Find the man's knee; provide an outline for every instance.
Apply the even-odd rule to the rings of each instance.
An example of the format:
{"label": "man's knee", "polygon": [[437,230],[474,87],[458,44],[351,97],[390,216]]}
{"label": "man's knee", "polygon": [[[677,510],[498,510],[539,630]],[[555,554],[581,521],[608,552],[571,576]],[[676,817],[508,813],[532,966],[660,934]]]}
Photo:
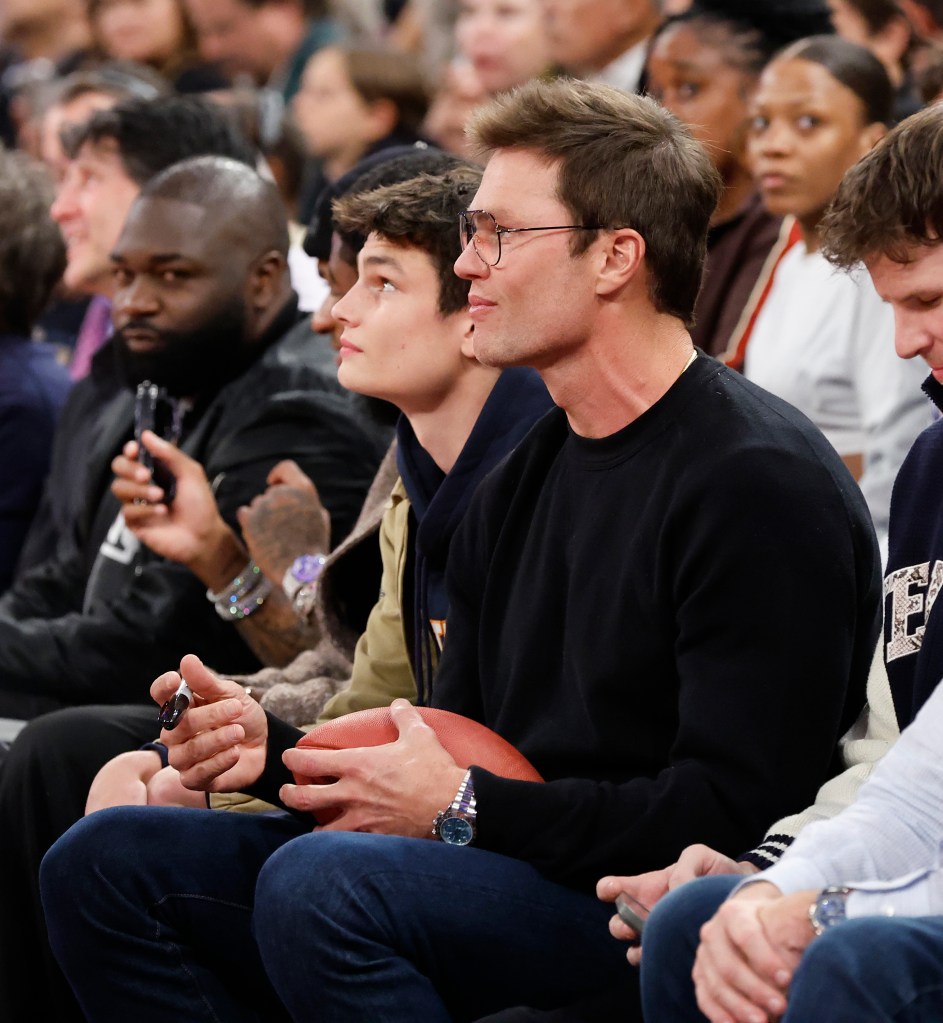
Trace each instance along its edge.
{"label": "man's knee", "polygon": [[81,819],[52,845],[43,859],[40,870],[40,882],[44,903],[48,897],[56,901],[67,899],[81,901],[90,895],[86,883],[92,873],[107,875],[110,863],[116,852],[114,837],[114,817],[125,812],[125,808],[116,808],[97,813]]}
{"label": "man's knee", "polygon": [[296,923],[299,933],[314,933],[320,919],[329,927],[342,916],[350,920],[352,914],[373,919],[373,910],[385,902],[376,888],[377,881],[403,865],[403,843],[409,844],[409,840],[386,836],[344,832],[317,832],[293,839],[272,854],[261,869],[256,887],[254,924],[260,945],[268,937],[277,942],[277,935],[287,933]]}
{"label": "man's knee", "polygon": [[700,878],[684,885],[667,894],[656,904],[646,924],[644,940],[646,958],[650,950],[663,947],[671,951],[672,956],[679,955],[682,948],[690,953],[690,960],[699,942],[699,932],[704,923],[711,918],[738,882],[743,879],[739,876],[724,876]]}

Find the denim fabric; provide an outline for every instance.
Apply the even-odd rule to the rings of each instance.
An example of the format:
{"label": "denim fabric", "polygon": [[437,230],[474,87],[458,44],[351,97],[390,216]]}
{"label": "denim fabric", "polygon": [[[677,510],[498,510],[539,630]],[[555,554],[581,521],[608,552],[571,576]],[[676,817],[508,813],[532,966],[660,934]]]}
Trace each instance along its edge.
{"label": "denim fabric", "polygon": [[41,881],[52,946],[91,1022],[274,1021],[285,1017],[280,1001],[294,1020],[425,1023],[471,1019],[514,1005],[556,1006],[625,981],[630,974],[622,945],[606,929],[611,908],[584,894],[550,883],[526,863],[477,849],[448,847],[434,841],[347,833],[309,832],[295,820],[192,810],[126,808],[99,812],[80,822],[52,848],[42,866]]}
{"label": "denim fabric", "polygon": [[50,944],[88,1019],[97,1023],[169,1023],[273,1023],[287,1018],[267,980],[251,932],[255,883],[260,867],[276,848],[298,835],[304,825],[286,815],[275,818],[205,810],[152,807],[127,807],[100,811],[76,823],[46,854],[39,875]]}
{"label": "denim fabric", "polygon": [[703,878],[682,886],[657,901],[645,926],[641,973],[643,1016],[650,1023],[666,1021],[673,1023],[702,1023],[705,1018],[697,1008],[691,974],[701,926],[711,917],[742,877],[738,875]]}
{"label": "denim fabric", "polygon": [[[943,1018],[943,917],[893,918],[872,916],[852,919],[830,928],[807,947],[787,994],[789,1004],[781,1023],[805,1023],[827,1019],[829,1023],[939,1023]],[[704,878],[679,888],[659,902],[648,921],[643,944],[642,994],[645,1019],[651,1023],[701,1023],[705,1017],[697,1010],[691,973],[700,927],[711,917],[741,877]]]}
{"label": "denim fabric", "polygon": [[782,1023],[798,1023],[821,1018],[822,1006],[828,1005],[828,1023],[939,1023],[943,1018],[943,917],[911,917],[891,918],[874,916],[851,919],[831,928],[809,946],[794,977],[789,994],[789,1006]]}

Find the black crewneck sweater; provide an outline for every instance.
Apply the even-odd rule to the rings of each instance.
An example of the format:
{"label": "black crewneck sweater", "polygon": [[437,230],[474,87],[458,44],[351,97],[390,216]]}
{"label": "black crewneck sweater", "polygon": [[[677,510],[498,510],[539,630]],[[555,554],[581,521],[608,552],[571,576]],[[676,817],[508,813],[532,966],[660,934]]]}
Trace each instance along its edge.
{"label": "black crewneck sweater", "polygon": [[702,355],[652,408],[613,436],[593,441],[573,434],[562,411],[551,412],[480,489],[453,541],[449,562],[450,634],[435,683],[432,704],[481,720],[519,748],[543,774],[547,784],[519,783],[475,769],[479,846],[532,862],[550,878],[587,889],[604,873],[630,874],[671,863],[686,845],[699,840],[734,855],[759,840],[770,820],[808,804],[837,764],[836,742],[863,706],[866,676],[878,630],[880,561],[868,513],[855,482],[819,431],[800,412]]}

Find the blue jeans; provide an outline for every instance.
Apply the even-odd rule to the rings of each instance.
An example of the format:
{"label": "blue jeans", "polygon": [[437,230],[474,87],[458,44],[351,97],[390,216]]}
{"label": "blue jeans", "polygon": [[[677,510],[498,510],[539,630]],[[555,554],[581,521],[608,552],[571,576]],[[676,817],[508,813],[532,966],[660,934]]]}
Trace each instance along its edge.
{"label": "blue jeans", "polygon": [[[788,1007],[781,1023],[804,1023],[827,1019],[829,1023],[939,1023],[943,1018],[943,917],[893,918],[875,916],[852,919],[831,928],[807,947],[788,991]],[[643,946],[642,993],[645,1018],[649,1023],[704,1021],[695,1003],[691,974],[700,928],[714,913],[741,877],[719,877],[700,879],[676,890],[657,904],[647,924]]]}
{"label": "blue jeans", "polygon": [[99,812],[78,823],[51,849],[42,866],[41,882],[51,944],[90,1021],[272,1021],[280,1019],[331,1021],[422,1021],[471,1020],[511,1005],[555,1006],[570,1002],[595,989],[627,984],[626,1019],[639,1018],[630,1005],[633,974],[624,959],[624,947],[607,933],[611,909],[590,896],[551,883],[526,863],[474,848],[452,848],[433,841],[346,833],[311,833],[305,824],[286,818],[166,808],[124,808]]}

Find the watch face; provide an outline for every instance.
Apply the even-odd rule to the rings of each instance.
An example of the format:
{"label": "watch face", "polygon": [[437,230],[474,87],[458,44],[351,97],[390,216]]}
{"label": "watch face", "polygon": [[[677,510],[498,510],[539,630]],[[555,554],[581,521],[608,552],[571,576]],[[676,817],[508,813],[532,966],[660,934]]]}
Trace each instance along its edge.
{"label": "watch face", "polygon": [[311,582],[318,578],[325,563],[325,557],[321,555],[314,555],[306,554],[298,557],[291,566],[291,575],[301,583]]}
{"label": "watch face", "polygon": [[472,824],[461,816],[447,817],[439,823],[438,835],[444,843],[455,845],[466,845],[470,844],[474,836]]}
{"label": "watch face", "polygon": [[846,919],[846,902],[849,890],[827,890],[819,895],[814,908],[813,923],[824,930]]}

